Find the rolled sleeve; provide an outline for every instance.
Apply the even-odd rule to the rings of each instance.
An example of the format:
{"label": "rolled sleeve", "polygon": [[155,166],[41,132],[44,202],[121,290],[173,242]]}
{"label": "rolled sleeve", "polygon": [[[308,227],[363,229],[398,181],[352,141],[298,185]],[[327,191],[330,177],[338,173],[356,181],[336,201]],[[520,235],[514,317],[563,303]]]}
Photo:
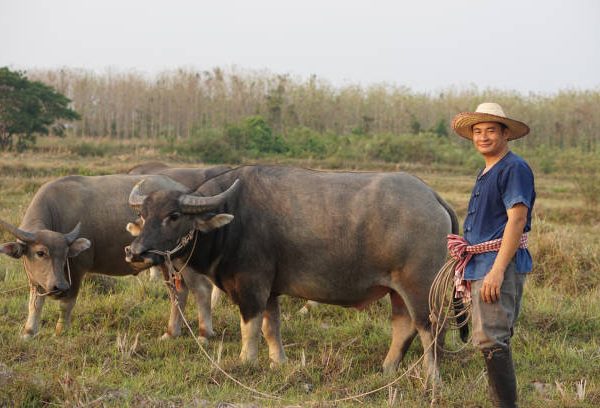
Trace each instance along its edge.
{"label": "rolled sleeve", "polygon": [[515,205],[521,203],[531,209],[534,196],[534,180],[532,170],[524,163],[517,163],[507,167],[499,178],[499,188],[504,205],[506,209],[510,209]]}

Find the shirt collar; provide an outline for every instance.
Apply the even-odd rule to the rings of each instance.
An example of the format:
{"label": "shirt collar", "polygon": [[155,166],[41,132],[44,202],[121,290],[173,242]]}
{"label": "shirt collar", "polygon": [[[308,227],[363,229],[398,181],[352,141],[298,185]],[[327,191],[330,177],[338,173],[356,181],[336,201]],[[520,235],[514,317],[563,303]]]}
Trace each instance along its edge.
{"label": "shirt collar", "polygon": [[484,174],[481,173],[484,171],[485,167],[480,169],[477,176],[477,180],[483,179],[497,168],[501,167],[500,164],[504,162],[509,156],[513,155],[512,151],[510,150],[497,162]]}

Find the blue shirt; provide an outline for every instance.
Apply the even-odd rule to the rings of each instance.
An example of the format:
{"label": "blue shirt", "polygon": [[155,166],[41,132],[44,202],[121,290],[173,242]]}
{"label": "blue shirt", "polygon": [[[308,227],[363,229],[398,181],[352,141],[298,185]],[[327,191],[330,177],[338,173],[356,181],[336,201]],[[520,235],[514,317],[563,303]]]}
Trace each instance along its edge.
{"label": "blue shirt", "polygon": [[[480,171],[473,189],[468,208],[468,212],[464,222],[464,238],[472,245],[496,239],[502,238],[508,219],[507,210],[520,202],[528,207],[527,221],[523,232],[531,231],[531,214],[536,195],[534,187],[534,179],[532,170],[522,158],[510,151],[485,174]],[[464,280],[476,280],[481,279],[490,271],[497,255],[497,251],[474,255],[466,267],[464,275]],[[516,272],[525,273],[532,271],[532,259],[528,250],[520,248],[516,251]]]}

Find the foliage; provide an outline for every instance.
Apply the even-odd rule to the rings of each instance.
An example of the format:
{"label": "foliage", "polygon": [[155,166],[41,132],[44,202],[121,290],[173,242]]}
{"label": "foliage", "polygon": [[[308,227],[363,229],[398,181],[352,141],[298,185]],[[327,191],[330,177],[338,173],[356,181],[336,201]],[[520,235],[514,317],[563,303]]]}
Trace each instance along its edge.
{"label": "foliage", "polygon": [[447,137],[448,135],[448,129],[446,121],[444,119],[440,119],[437,123],[432,129],[431,132],[436,134],[439,136]]}
{"label": "foliage", "polygon": [[287,147],[281,137],[275,134],[262,116],[251,116],[244,119],[240,124],[229,126],[226,131],[227,138],[231,141],[232,145],[241,148],[259,153],[283,153],[287,151]]}
{"label": "foliage", "polygon": [[291,157],[303,158],[312,157],[322,159],[334,150],[335,146],[335,138],[331,135],[322,135],[305,127],[293,128],[284,139],[288,147],[287,155]]}
{"label": "foliage", "polygon": [[[35,78],[55,87],[70,97],[76,110],[81,113],[84,120],[73,125],[74,134],[81,136],[128,138],[166,138],[189,139],[198,128],[223,129],[233,124],[238,128],[247,117],[261,116],[272,130],[271,134],[284,137],[297,128],[307,128],[319,134],[333,133],[338,135],[415,134],[430,132],[442,136],[450,133],[448,123],[459,110],[473,110],[481,101],[498,101],[511,117],[526,121],[532,130],[531,135],[519,142],[531,149],[542,144],[555,149],[574,148],[588,152],[597,152],[600,145],[600,95],[600,89],[582,90],[565,90],[550,95],[536,94],[523,95],[515,91],[469,88],[448,88],[436,94],[414,92],[400,85],[380,85],[361,86],[354,84],[335,86],[314,76],[305,79],[282,75],[233,69],[227,70],[216,68],[209,71],[179,69],[160,73],[150,78],[138,73],[109,71],[103,74],[80,70],[53,70],[30,72]],[[267,139],[267,148],[273,148],[272,141]]]}
{"label": "foliage", "polygon": [[204,162],[213,164],[222,163],[240,163],[242,150],[241,139],[241,133],[239,139],[237,139],[238,133],[233,133],[237,141],[233,141],[227,137],[229,135],[224,136],[222,132],[208,129],[197,130],[189,141],[185,142],[182,146],[175,148],[176,152],[181,155],[197,157]]}
{"label": "foliage", "polygon": [[[48,134],[50,126],[59,119],[72,120],[79,119],[79,115],[68,107],[70,100],[50,87],[41,82],[28,80],[24,73],[12,71],[3,66],[0,70],[0,150],[11,150],[16,147],[17,151],[22,151],[36,142],[35,134]],[[54,134],[64,135],[64,127],[61,123],[54,127]],[[13,134],[19,137],[13,147]]]}

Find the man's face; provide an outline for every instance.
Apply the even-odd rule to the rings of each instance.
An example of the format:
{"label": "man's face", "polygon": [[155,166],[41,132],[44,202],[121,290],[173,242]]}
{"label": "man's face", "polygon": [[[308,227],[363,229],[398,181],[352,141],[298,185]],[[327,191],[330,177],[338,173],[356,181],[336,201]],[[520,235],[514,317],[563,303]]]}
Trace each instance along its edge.
{"label": "man's face", "polygon": [[480,154],[487,156],[497,156],[503,154],[508,147],[509,132],[505,129],[504,131],[498,122],[482,122],[473,126],[472,136],[473,144]]}

